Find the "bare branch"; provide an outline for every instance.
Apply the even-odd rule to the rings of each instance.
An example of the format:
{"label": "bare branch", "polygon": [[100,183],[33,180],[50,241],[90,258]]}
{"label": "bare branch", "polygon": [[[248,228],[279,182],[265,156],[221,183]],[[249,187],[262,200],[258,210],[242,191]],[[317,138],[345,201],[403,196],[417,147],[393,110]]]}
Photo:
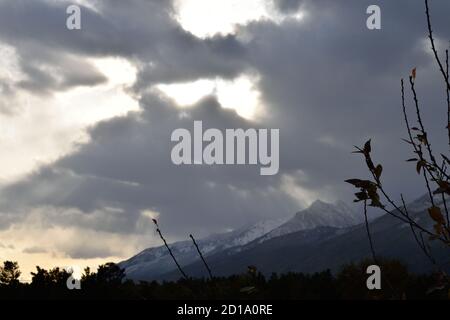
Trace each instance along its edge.
{"label": "bare branch", "polygon": [[435,44],[432,27],[430,14],[429,5],[429,1],[425,0],[426,12],[428,31],[429,35],[428,36],[430,40],[432,50],[440,70],[440,71],[444,78],[445,82],[447,86],[447,90],[450,90],[450,87],[449,78],[447,74],[444,69],[443,65],[439,57]]}
{"label": "bare branch", "polygon": [[187,280],[188,278],[186,274],[183,270],[179,264],[172,251],[168,245],[164,237],[163,236],[161,231],[155,218],[153,221],[157,228],[156,229],[156,230],[163,242],[169,253],[176,265],[181,274],[182,274],[183,278]]}
{"label": "bare branch", "polygon": [[211,280],[213,280],[213,276],[211,270],[209,266],[204,258],[203,254],[202,253],[197,244],[197,243],[192,234],[189,235],[193,242],[194,246],[195,246],[198,253],[205,266],[207,270]]}

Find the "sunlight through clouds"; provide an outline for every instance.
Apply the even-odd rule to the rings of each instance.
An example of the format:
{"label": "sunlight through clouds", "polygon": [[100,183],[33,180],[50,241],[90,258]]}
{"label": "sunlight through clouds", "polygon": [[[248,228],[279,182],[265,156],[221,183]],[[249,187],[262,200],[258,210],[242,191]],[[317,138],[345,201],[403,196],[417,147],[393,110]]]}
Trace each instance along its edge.
{"label": "sunlight through clouds", "polygon": [[301,21],[306,13],[301,11],[285,14],[276,9],[272,1],[262,0],[197,0],[175,0],[176,18],[182,27],[196,36],[200,38],[207,38],[218,34],[223,35],[233,34],[236,30],[236,26],[248,24],[249,22],[264,19],[272,21],[279,24],[287,20]]}
{"label": "sunlight through clouds", "polygon": [[156,86],[156,89],[162,92],[167,96],[174,100],[177,105],[181,107],[188,107],[193,105],[201,99],[209,95],[215,95],[222,107],[235,110],[237,114],[246,119],[255,120],[262,114],[260,98],[260,93],[255,86],[256,78],[249,76],[243,75],[233,80],[216,79],[212,80],[208,79],[203,79],[192,82],[171,84],[161,84]]}
{"label": "sunlight through clouds", "polygon": [[90,125],[102,120],[117,116],[125,115],[128,111],[134,111],[138,110],[138,103],[126,91],[127,87],[132,85],[136,78],[137,69],[124,59],[112,58],[103,58],[99,59],[92,59],[91,61],[108,80],[107,83],[96,86],[95,89],[88,87],[82,87],[76,88],[67,92],[60,92],[55,95],[55,99],[56,105],[64,116],[64,122],[83,125]]}
{"label": "sunlight through clouds", "polygon": [[262,0],[221,0],[217,1],[205,0],[176,0],[175,7],[177,11],[177,19],[182,26],[188,31],[201,38],[210,37],[216,34],[220,34],[224,35],[233,33],[237,24],[244,24],[250,21],[259,19],[263,17],[268,17],[267,6],[266,1]]}
{"label": "sunlight through clouds", "polygon": [[156,89],[162,91],[166,95],[173,99],[177,105],[185,107],[186,106],[190,106],[194,104],[207,95],[212,94],[215,88],[215,81],[206,79],[202,79],[192,82],[182,83],[168,84],[164,84],[156,85]]}
{"label": "sunlight through clouds", "polygon": [[[22,90],[16,89],[8,107],[9,112],[2,114],[0,109],[0,147],[4,151],[2,160],[5,165],[0,168],[0,183],[6,182],[20,178],[42,165],[49,163],[70,152],[77,143],[86,142],[87,136],[83,130],[99,121],[126,114],[129,111],[138,110],[138,103],[126,91],[127,87],[133,84],[137,70],[125,59],[103,58],[90,61],[107,78],[108,82],[95,86],[78,87],[65,91],[59,91],[50,96],[41,96]],[[12,86],[22,77],[17,63],[10,59],[14,55],[9,54],[10,50],[2,45],[0,55],[8,61],[8,67],[1,72],[0,77]]]}

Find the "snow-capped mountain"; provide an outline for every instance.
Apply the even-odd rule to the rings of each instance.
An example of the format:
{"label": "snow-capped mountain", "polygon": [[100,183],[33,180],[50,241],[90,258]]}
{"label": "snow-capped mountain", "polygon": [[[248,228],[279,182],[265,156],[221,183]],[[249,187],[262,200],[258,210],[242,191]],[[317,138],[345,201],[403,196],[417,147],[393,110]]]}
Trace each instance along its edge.
{"label": "snow-capped mountain", "polygon": [[[361,224],[345,228],[339,228],[328,226],[322,226],[302,230],[263,240],[258,239],[244,246],[229,249],[210,255],[207,260],[215,276],[226,276],[245,273],[249,265],[257,266],[258,270],[264,274],[295,272],[311,273],[329,270],[336,273],[345,264],[361,261],[372,256],[365,224]],[[423,252],[418,245],[412,233],[411,228],[400,220],[388,214],[384,214],[370,222],[369,228],[377,257],[397,259],[406,265],[410,271],[420,273],[433,271],[436,267]],[[434,223],[427,210],[431,205],[429,197],[425,196],[407,205],[411,217],[422,226],[432,230]],[[424,236],[424,240],[438,266],[445,272],[450,272],[450,267],[448,255],[449,251],[448,246],[436,240],[430,240]],[[207,277],[205,269],[201,262],[195,262],[184,266],[184,270],[190,277]],[[322,218],[328,216],[329,211],[315,211],[316,208],[330,208],[322,203],[317,203],[308,209],[292,220],[298,219],[303,222],[311,212],[326,213],[315,221],[323,222]],[[173,272],[163,276],[164,279],[177,280],[180,274]],[[345,223],[353,221],[346,218],[327,220],[338,224]],[[435,204],[440,206],[444,203],[437,196],[434,200]],[[310,223],[298,223],[302,227],[311,227]]]}
{"label": "snow-capped mountain", "polygon": [[[206,256],[229,248],[243,246],[252,241],[266,234],[270,231],[284,223],[285,219],[271,220],[263,221],[253,225],[240,228],[230,232],[212,235],[203,239],[197,241],[202,254]],[[144,250],[135,256],[118,264],[124,269],[129,279],[143,280],[157,279],[160,275],[165,274],[175,269],[176,267],[167,250],[163,245],[158,247],[150,248]],[[173,243],[169,245],[174,254],[181,265],[186,265],[196,261],[200,258],[191,240],[187,240]]]}
{"label": "snow-capped mountain", "polygon": [[[247,249],[247,245],[260,244],[273,238],[304,230],[310,230],[320,227],[343,228],[359,224],[363,218],[361,214],[355,212],[343,202],[332,204],[317,200],[308,208],[299,212],[289,220],[274,220],[264,221],[248,227],[244,227],[227,233],[213,235],[197,241],[200,249],[205,257],[221,253],[226,251],[236,253]],[[120,263],[120,267],[124,268],[128,278],[138,280],[149,280],[158,279],[172,271],[176,271],[176,267],[167,250],[164,246],[146,249],[130,259]],[[180,265],[185,266],[199,261],[199,256],[191,240],[169,244]]]}
{"label": "snow-capped mountain", "polygon": [[277,237],[299,231],[317,228],[318,227],[328,227],[343,228],[353,226],[363,222],[363,215],[360,213],[355,211],[342,201],[332,204],[317,200],[309,207],[297,213],[294,217],[265,235],[258,240],[261,243],[275,237]]}

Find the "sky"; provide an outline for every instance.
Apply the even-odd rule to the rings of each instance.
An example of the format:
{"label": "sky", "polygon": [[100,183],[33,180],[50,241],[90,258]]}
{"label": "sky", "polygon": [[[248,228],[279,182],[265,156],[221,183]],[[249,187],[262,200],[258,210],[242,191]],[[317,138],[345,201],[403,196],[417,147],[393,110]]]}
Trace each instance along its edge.
{"label": "sky", "polygon": [[[360,145],[371,137],[377,161],[383,163],[387,188],[411,201],[424,193],[413,168],[403,161],[410,158],[409,148],[400,141],[406,135],[402,121],[399,78],[407,77],[414,66],[418,70],[417,86],[426,113],[424,119],[432,135],[435,149],[445,146],[444,91],[427,40],[423,0],[355,0],[347,1],[325,0],[92,0],[74,1],[52,0],[0,0],[0,57],[3,64],[0,70],[0,260],[17,260],[27,277],[36,264],[44,267],[74,265],[84,266],[125,259],[145,248],[160,244],[151,219],[156,218],[170,241],[185,239],[191,233],[200,237],[268,219],[288,218],[317,199],[331,202],[339,200],[351,202],[354,190],[343,180],[367,175],[362,160],[351,153],[354,145]],[[256,166],[174,166],[170,159],[172,131],[177,128],[192,128],[194,120],[201,120],[206,128],[275,128],[280,130],[280,172],[273,176],[261,176]],[[448,47],[450,3],[445,0],[431,0],[435,34],[440,51]],[[67,30],[65,9],[74,2],[81,7],[81,30]],[[373,3],[381,7],[381,30],[368,30],[366,8]]]}

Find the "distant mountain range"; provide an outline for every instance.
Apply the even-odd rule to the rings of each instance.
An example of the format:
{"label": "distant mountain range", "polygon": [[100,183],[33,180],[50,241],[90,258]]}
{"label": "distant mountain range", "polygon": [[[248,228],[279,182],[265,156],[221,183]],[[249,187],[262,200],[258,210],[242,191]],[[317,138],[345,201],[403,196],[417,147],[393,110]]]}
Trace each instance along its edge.
{"label": "distant mountain range", "polygon": [[[216,253],[221,252],[230,248],[239,248],[261,237],[282,224],[286,220],[272,220],[260,222],[254,225],[243,227],[234,231],[221,234],[212,235],[203,239],[197,240],[198,245],[204,256],[210,256]],[[167,250],[163,245],[158,247],[150,248],[144,250],[135,256],[125,261],[120,263],[121,267],[126,269],[127,277],[136,280],[144,280],[161,279],[162,276],[177,268],[174,263]],[[199,259],[198,253],[195,248],[191,240],[187,240],[173,243],[169,245],[174,254],[181,265],[187,265],[193,263]]]}
{"label": "distant mountain range", "polygon": [[[335,272],[345,263],[356,262],[371,256],[363,214],[355,211],[344,203],[329,204],[318,200],[306,209],[299,212],[292,218],[287,221],[267,221],[226,233],[211,236],[198,241],[199,246],[214,274],[218,276],[243,273],[249,265],[257,266],[258,270],[266,274],[274,272],[281,273],[292,271],[309,273],[329,269]],[[427,259],[415,242],[408,225],[388,215],[384,215],[371,221],[370,227],[375,248],[378,256],[400,259],[414,272],[424,272],[432,270],[433,266]],[[135,280],[171,280],[178,279],[180,275],[164,246],[148,249],[119,264],[124,268],[128,278]],[[171,243],[170,247],[187,274],[194,277],[206,277],[207,273],[191,241]],[[430,205],[428,197],[422,197],[408,206],[411,216],[421,223],[430,226],[432,222],[426,210]],[[449,268],[450,256],[450,248],[445,248],[437,242],[430,242],[435,259]]]}

